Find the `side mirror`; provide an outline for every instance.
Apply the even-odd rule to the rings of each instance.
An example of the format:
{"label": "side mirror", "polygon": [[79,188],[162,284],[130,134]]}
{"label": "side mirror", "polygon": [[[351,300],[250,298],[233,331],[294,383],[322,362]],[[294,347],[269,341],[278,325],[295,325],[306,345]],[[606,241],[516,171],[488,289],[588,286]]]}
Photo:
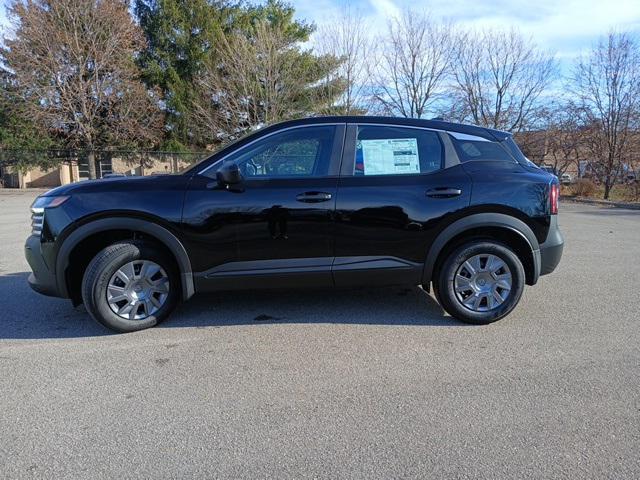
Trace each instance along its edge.
{"label": "side mirror", "polygon": [[216,174],[217,183],[225,187],[231,185],[236,185],[242,182],[243,178],[238,166],[235,163],[229,162],[223,164]]}

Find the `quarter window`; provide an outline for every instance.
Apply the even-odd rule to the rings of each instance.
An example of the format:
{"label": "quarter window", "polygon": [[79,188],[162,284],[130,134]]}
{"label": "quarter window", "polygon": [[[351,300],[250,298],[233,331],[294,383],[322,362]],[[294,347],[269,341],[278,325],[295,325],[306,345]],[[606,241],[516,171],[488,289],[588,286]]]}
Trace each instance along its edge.
{"label": "quarter window", "polygon": [[461,162],[478,161],[507,161],[512,163],[516,162],[510,154],[503,146],[496,142],[479,140],[461,140],[451,137]]}
{"label": "quarter window", "polygon": [[421,129],[385,126],[358,126],[354,168],[354,175],[405,175],[430,173],[440,169],[442,165],[443,151],[441,142],[436,132]]}

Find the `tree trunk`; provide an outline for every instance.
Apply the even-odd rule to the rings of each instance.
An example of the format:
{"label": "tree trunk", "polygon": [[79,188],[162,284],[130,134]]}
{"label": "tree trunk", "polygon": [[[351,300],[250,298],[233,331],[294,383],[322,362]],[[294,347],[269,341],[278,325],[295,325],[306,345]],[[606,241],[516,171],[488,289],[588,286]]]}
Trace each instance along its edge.
{"label": "tree trunk", "polygon": [[604,192],[604,200],[608,200],[609,198],[611,187],[610,177],[608,176],[607,176],[604,187],[605,187]]}
{"label": "tree trunk", "polygon": [[88,170],[90,179],[95,179],[97,178],[96,157],[94,150],[90,150],[87,156]]}

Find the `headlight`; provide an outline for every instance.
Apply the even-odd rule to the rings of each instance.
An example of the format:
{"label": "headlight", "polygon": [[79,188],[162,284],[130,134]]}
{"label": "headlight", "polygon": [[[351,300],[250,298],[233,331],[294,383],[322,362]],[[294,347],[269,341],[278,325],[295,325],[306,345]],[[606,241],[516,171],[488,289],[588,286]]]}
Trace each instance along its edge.
{"label": "headlight", "polygon": [[36,198],[31,207],[32,235],[41,235],[44,223],[44,216],[45,208],[54,208],[62,204],[70,198],[69,196],[41,196]]}
{"label": "headlight", "polygon": [[41,211],[45,208],[53,208],[58,206],[62,204],[70,198],[69,196],[38,196],[35,200],[31,206],[32,211]]}

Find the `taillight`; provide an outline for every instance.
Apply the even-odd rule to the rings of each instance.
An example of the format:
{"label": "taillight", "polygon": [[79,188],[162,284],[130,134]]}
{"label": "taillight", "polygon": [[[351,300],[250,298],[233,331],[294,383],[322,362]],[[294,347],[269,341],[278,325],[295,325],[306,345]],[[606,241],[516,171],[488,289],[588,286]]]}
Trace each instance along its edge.
{"label": "taillight", "polygon": [[554,183],[555,184],[551,184],[550,193],[550,213],[553,215],[558,214],[559,189],[559,185]]}

